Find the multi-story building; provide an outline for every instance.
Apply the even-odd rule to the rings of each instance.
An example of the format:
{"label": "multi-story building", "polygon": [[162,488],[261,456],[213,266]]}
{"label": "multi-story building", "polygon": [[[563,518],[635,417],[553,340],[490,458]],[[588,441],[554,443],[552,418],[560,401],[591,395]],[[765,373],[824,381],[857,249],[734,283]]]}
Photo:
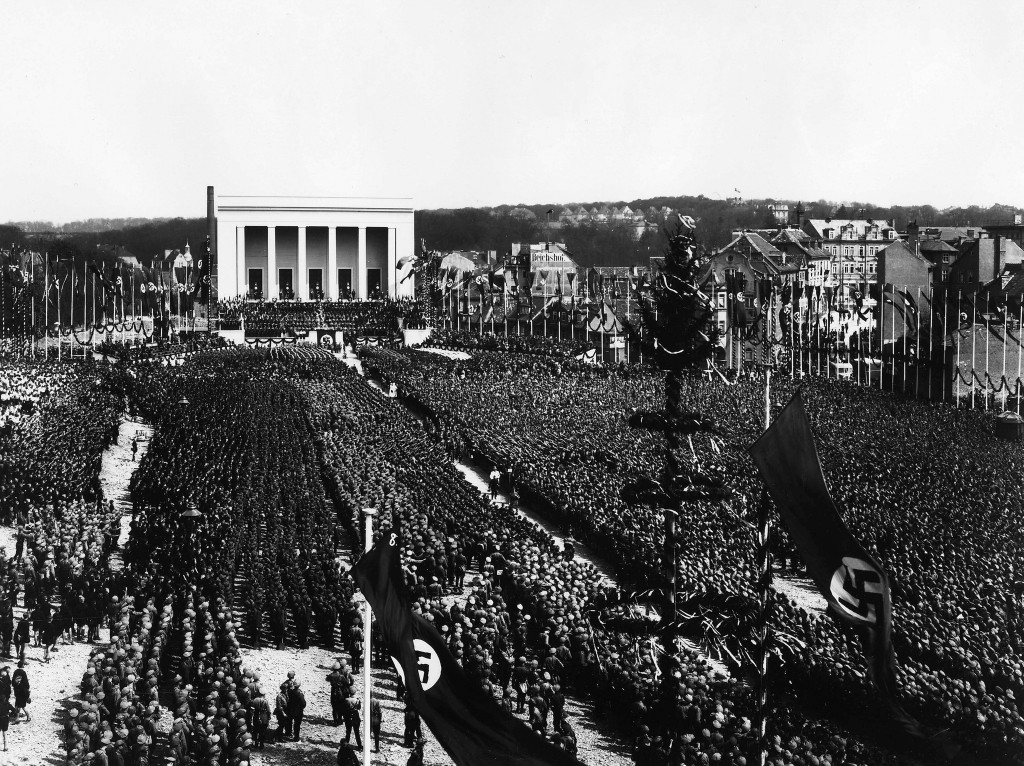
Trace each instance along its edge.
{"label": "multi-story building", "polygon": [[884,220],[862,219],[825,219],[805,219],[802,230],[821,242],[820,249],[829,254],[831,261],[825,285],[837,291],[841,308],[848,308],[852,301],[852,292],[866,288],[870,294],[872,284],[877,284],[877,255],[883,248],[900,238],[892,223]]}
{"label": "multi-story building", "polygon": [[761,235],[753,232],[743,232],[726,246],[713,255],[698,280],[704,290],[712,299],[716,308],[718,326],[723,332],[727,327],[727,286],[733,276],[742,276],[743,286],[742,300],[746,308],[752,311],[755,307],[757,281],[767,276],[774,277],[797,288],[803,279],[803,272],[796,259],[789,257]]}
{"label": "multi-story building", "polygon": [[915,251],[908,242],[898,240],[881,249],[877,257],[877,281],[883,285],[892,285],[898,289],[914,290],[919,289],[926,290],[932,282],[931,272],[937,267],[921,253]]}
{"label": "multi-story building", "polygon": [[553,297],[556,293],[567,294],[580,290],[577,279],[579,267],[569,254],[564,243],[544,242],[535,244],[523,243],[513,243],[510,257],[506,261],[506,265],[517,274],[517,283],[522,282],[529,274],[533,274],[532,292],[536,295]]}
{"label": "multi-story building", "polygon": [[801,286],[805,284],[814,287],[826,286],[830,274],[831,256],[821,248],[821,242],[801,229],[788,228],[777,231],[770,241],[784,255],[785,263],[798,266],[801,270]]}
{"label": "multi-story building", "polygon": [[582,206],[576,208],[566,207],[561,210],[558,217],[557,226],[597,225],[605,227],[622,227],[630,229],[633,238],[639,240],[646,231],[656,228],[658,220],[663,214],[651,207],[646,215],[641,209],[633,210],[628,204],[621,207],[603,205],[601,208],[595,207],[588,211]]}
{"label": "multi-story building", "polygon": [[1019,247],[1024,248],[1024,214],[1015,213],[1012,221],[1004,221],[990,222],[985,224],[985,228],[991,236],[999,236],[1013,242]]}
{"label": "multi-story building", "polygon": [[990,289],[1001,290],[1020,269],[1024,255],[1024,250],[1013,241],[997,235],[990,238],[986,237],[968,242],[962,246],[960,255],[951,265],[947,282],[952,289],[967,291]]}
{"label": "multi-story building", "polygon": [[784,203],[776,203],[769,206],[769,208],[776,221],[781,225],[788,225],[790,214],[790,208],[788,204]]}

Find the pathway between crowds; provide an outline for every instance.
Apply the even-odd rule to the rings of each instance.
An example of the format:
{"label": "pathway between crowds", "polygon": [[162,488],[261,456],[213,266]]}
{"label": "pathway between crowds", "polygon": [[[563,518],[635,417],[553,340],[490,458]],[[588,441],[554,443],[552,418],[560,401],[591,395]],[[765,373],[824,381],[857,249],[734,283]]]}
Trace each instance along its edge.
{"label": "pathway between crowds", "polygon": [[470,354],[462,351],[457,351],[432,347],[421,347],[416,350],[433,353],[455,360],[467,360],[471,358]]}
{"label": "pathway between crowds", "polygon": [[[325,766],[336,764],[338,745],[344,734],[344,726],[334,727],[332,718],[327,677],[334,663],[343,660],[351,664],[351,656],[342,649],[329,650],[321,646],[299,649],[294,647],[293,632],[289,631],[289,645],[283,651],[265,646],[258,649],[249,644],[243,627],[240,637],[242,642],[241,653],[246,666],[259,675],[261,687],[271,703],[289,671],[294,671],[305,691],[307,707],[298,742],[273,743],[252,752],[251,766],[284,766],[297,763]],[[605,766],[629,766],[632,762],[626,743],[603,732],[589,703],[569,697],[566,703],[566,715],[576,729],[580,757],[584,763]],[[373,754],[372,764],[405,766],[411,752],[403,743],[404,707],[396,698],[395,674],[389,669],[373,669],[374,694],[380,699],[383,716],[380,752]],[[425,760],[432,766],[447,766],[451,761],[426,729]],[[457,602],[464,606],[471,591],[471,586],[443,597],[445,605]],[[362,699],[362,679],[360,669],[355,668],[355,694]],[[244,616],[237,601],[233,608],[234,617],[244,625]],[[481,572],[470,567],[466,581],[471,585]],[[357,359],[350,357],[344,361],[362,372]],[[339,556],[347,567],[351,562],[346,551]],[[377,390],[381,390],[376,381],[369,381]],[[273,721],[271,731],[277,727]]]}
{"label": "pathway between crowds", "polygon": [[[30,646],[26,653],[26,670],[30,680],[32,702],[29,706],[31,721],[12,724],[7,734],[8,752],[0,752],[0,766],[44,765],[55,766],[65,763],[65,747],[63,737],[63,726],[67,710],[80,693],[79,683],[92,650],[97,644],[79,641],[69,645],[59,642],[48,663],[44,663],[42,648]],[[125,420],[121,423],[117,443],[107,448],[102,455],[100,479],[105,498],[113,500],[116,508],[125,510],[125,519],[131,519],[128,485],[137,463],[132,464],[131,441],[140,430],[146,434],[146,440],[140,442],[139,459],[143,453],[152,429],[134,421]],[[0,529],[0,546],[6,549],[6,556],[14,556],[16,549],[16,529],[2,525]],[[111,567],[120,568],[120,551],[112,556]],[[102,645],[110,638],[105,626],[100,632]],[[127,540],[127,524],[123,521],[121,545]],[[25,613],[24,607],[15,607],[15,620]],[[17,664],[12,660],[0,661],[13,669]]]}
{"label": "pathway between crowds", "polygon": [[[103,452],[100,474],[100,481],[105,501],[113,501],[115,507],[121,514],[121,529],[118,541],[118,548],[111,558],[111,568],[117,570],[123,567],[121,552],[128,540],[134,511],[130,498],[130,482],[148,448],[153,432],[152,426],[126,417],[120,424],[117,442],[109,447]],[[132,448],[133,440],[137,447],[137,454],[133,457]]]}
{"label": "pathway between crowds", "polygon": [[[342,649],[330,650],[316,645],[304,650],[290,646],[282,650],[246,646],[244,637],[242,654],[247,667],[259,674],[262,688],[271,702],[289,671],[294,671],[306,691],[307,707],[299,742],[274,743],[252,753],[252,766],[284,766],[297,763],[326,766],[335,764],[339,741],[344,737],[344,726],[333,726],[326,678],[335,662],[345,659],[351,666],[351,657]],[[595,716],[591,704],[574,697],[567,697],[567,716],[577,731],[580,758],[586,763],[604,766],[627,766],[632,763],[628,747],[620,738],[609,736]],[[396,700],[394,675],[390,669],[373,669],[374,691],[381,701],[383,720],[380,752],[373,755],[372,763],[404,766],[411,752],[403,746],[403,706]],[[586,547],[576,543],[577,557],[592,564],[610,584],[616,585],[613,567]],[[453,464],[465,478],[483,494],[487,491],[487,477],[473,467],[453,460]],[[520,514],[543,528],[562,546],[564,540],[559,530],[530,508],[519,508]],[[451,762],[428,731],[425,757],[428,764],[446,765]],[[456,601],[464,606],[471,590],[467,588],[443,598],[446,604]],[[352,355],[343,359],[339,353],[337,357],[363,374],[361,362]],[[362,677],[357,667],[355,693],[362,699]],[[709,659],[709,663],[722,674],[728,674],[724,665]],[[470,568],[466,581],[471,584],[480,573]],[[378,381],[369,379],[369,383],[383,395],[387,395]],[[507,503],[507,496],[499,495],[493,502]],[[235,619],[242,617],[235,603]],[[341,559],[350,564],[344,552]],[[697,650],[693,644],[687,643],[688,648]]]}

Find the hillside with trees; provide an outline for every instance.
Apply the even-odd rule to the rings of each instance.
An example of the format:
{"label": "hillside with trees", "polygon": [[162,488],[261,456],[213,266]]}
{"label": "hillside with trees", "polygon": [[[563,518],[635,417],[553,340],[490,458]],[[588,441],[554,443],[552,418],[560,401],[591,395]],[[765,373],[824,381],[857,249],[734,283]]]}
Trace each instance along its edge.
{"label": "hillside with trees", "polygon": [[[582,266],[646,264],[651,256],[663,254],[667,246],[662,217],[654,216],[655,228],[636,241],[628,228],[590,224],[563,226],[557,221],[563,208],[626,206],[639,211],[668,208],[697,220],[698,246],[708,250],[726,245],[735,229],[776,227],[770,208],[776,202],[786,203],[795,212],[797,200],[722,200],[699,196],[666,196],[629,200],[613,200],[452,209],[418,210],[415,214],[416,237],[435,250],[494,250],[500,255],[508,252],[513,242],[562,241]],[[19,245],[45,251],[58,240],[83,252],[95,251],[98,246],[123,247],[145,262],[166,250],[201,242],[206,232],[205,218],[142,219],[134,218],[109,218],[55,225],[44,221],[0,224],[0,247]],[[958,225],[980,225],[1011,220],[1020,209],[1008,205],[976,206],[939,210],[930,205],[885,207],[859,202],[840,203],[821,200],[801,202],[805,217],[862,218],[894,220],[897,230],[905,230],[908,220],[917,220],[921,226]]]}
{"label": "hillside with trees", "polygon": [[1006,205],[976,206],[939,210],[930,205],[885,207],[861,202],[838,203],[825,200],[808,201],[764,199],[760,200],[720,200],[699,196],[667,196],[629,200],[534,204],[448,210],[422,210],[416,212],[416,232],[431,248],[506,251],[512,241],[564,241],[570,251],[583,265],[611,265],[646,264],[649,256],[663,254],[667,245],[662,217],[656,217],[657,230],[646,234],[638,241],[633,240],[627,228],[590,224],[560,226],[557,219],[564,208],[621,207],[627,205],[635,211],[668,208],[697,220],[698,244],[706,250],[722,247],[730,241],[732,232],[740,229],[771,228],[778,226],[770,208],[775,203],[787,203],[794,215],[798,204],[802,205],[804,218],[867,218],[893,220],[898,230],[905,230],[908,220],[915,220],[923,226],[983,225],[987,222],[1008,221],[1021,209]]}

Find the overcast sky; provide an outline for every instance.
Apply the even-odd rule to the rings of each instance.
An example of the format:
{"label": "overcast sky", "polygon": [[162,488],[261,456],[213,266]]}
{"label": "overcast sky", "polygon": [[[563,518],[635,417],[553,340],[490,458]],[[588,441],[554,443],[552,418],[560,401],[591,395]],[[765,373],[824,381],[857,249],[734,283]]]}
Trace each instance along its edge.
{"label": "overcast sky", "polygon": [[204,215],[207,184],[226,194],[412,196],[416,208],[609,200],[680,194],[842,200],[892,204],[1024,204],[1024,170],[1017,148],[1024,133],[1024,65],[1019,49],[1024,3],[950,1],[875,3],[805,1],[603,2],[308,2],[38,3],[4,2],[0,34],[0,220],[40,219],[61,222],[91,217]]}

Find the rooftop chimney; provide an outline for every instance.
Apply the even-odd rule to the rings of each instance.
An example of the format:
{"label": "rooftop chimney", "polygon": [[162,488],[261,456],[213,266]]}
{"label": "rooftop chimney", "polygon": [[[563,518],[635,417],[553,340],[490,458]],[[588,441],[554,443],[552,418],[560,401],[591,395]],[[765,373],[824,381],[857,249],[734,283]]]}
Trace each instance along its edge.
{"label": "rooftop chimney", "polygon": [[993,268],[994,272],[992,278],[997,280],[1003,269],[1002,255],[1001,250],[1002,240],[1001,235],[997,234],[992,237],[993,259]]}
{"label": "rooftop chimney", "polygon": [[[210,242],[210,263],[206,264],[207,274],[212,285],[216,285],[216,272],[215,268],[217,249],[217,231],[216,208],[214,186],[207,186],[207,222],[208,234]],[[208,299],[212,300],[214,296],[212,287],[208,292]]]}
{"label": "rooftop chimney", "polygon": [[908,246],[914,253],[918,252],[919,233],[921,233],[916,219],[908,222],[907,231],[907,242]]}

